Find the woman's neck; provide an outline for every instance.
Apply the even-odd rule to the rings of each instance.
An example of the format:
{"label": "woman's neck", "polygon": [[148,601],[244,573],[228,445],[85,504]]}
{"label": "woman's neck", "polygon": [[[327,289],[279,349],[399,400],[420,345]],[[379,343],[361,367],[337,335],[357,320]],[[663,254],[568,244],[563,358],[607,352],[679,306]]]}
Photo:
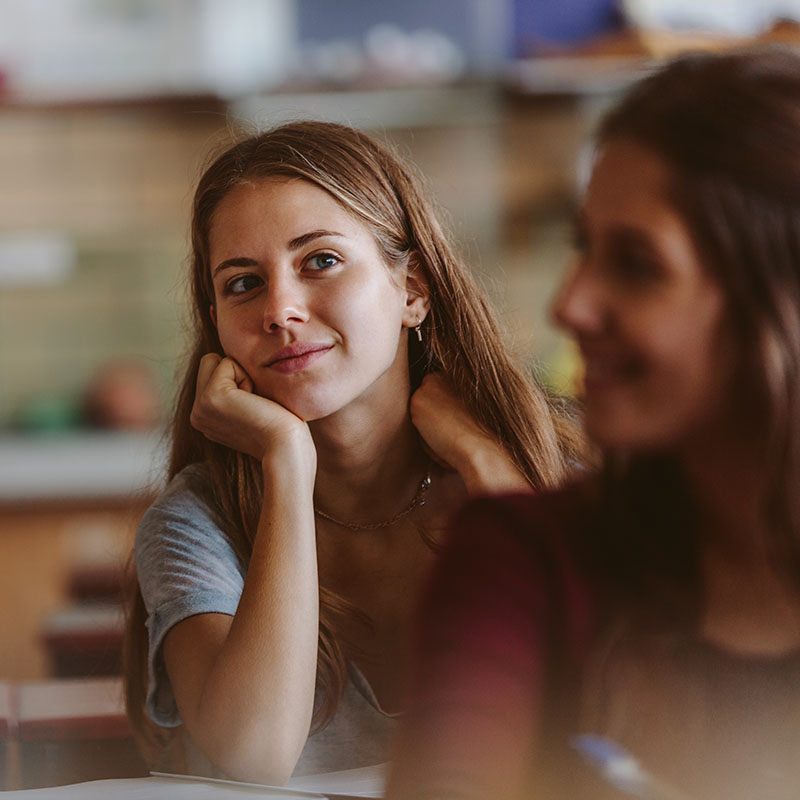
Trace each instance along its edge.
{"label": "woman's neck", "polygon": [[740,559],[733,560],[710,546],[702,553],[701,566],[703,577],[703,607],[700,632],[703,638],[731,651],[752,655],[777,656],[800,648],[800,597],[794,587],[765,560],[758,560],[748,563]]}
{"label": "woman's neck", "polygon": [[708,442],[698,441],[684,452],[680,460],[690,491],[696,502],[702,516],[700,521],[704,541],[712,543],[716,552],[726,552],[727,558],[751,563],[763,560],[767,535],[763,511],[766,488],[764,481],[763,453],[758,442],[746,440],[743,436],[734,433]]}
{"label": "woman's neck", "polygon": [[317,450],[317,472],[314,495],[315,506],[337,519],[360,522],[373,522],[391,518],[414,494],[425,472],[428,460],[421,448],[418,435],[411,422],[406,404],[391,403],[370,413],[358,408],[345,409],[334,417],[314,422],[310,425]]}
{"label": "woman's neck", "polygon": [[769,538],[771,534],[764,513],[766,487],[764,483],[763,455],[757,446],[748,446],[732,437],[729,445],[695,453],[683,463],[690,486],[702,514],[700,552],[704,594],[701,633],[704,638],[730,650],[749,654],[776,655],[800,647],[800,597],[770,553]]}

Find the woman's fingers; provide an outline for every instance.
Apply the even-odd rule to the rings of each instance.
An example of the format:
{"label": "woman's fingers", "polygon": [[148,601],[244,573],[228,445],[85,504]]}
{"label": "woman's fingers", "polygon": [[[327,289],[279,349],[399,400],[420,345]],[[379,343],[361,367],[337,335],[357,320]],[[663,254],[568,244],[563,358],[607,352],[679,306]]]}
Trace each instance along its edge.
{"label": "woman's fingers", "polygon": [[225,357],[220,362],[220,367],[223,371],[223,374],[225,378],[234,382],[239,389],[249,392],[253,392],[253,384],[249,376],[237,361],[229,357]]}
{"label": "woman's fingers", "polygon": [[205,389],[208,383],[220,362],[222,361],[222,357],[215,353],[207,353],[201,359],[199,364],[196,385],[196,396],[199,396]]}
{"label": "woman's fingers", "polygon": [[191,416],[191,424],[209,439],[236,449],[251,450],[242,446],[248,439],[241,434],[246,430],[261,426],[259,398],[252,394],[252,382],[242,367],[233,359],[210,353],[203,356],[198,366],[197,389]]}
{"label": "woman's fingers", "polygon": [[420,387],[411,399],[411,411],[412,421],[422,437],[426,446],[437,462],[450,465],[461,477],[470,493],[480,493],[508,491],[529,491],[530,486],[525,476],[520,473],[502,443],[484,431],[461,400],[442,376],[432,374],[425,377]]}
{"label": "woman's fingers", "polygon": [[210,353],[203,356],[198,367],[197,388],[196,396],[199,400],[210,399],[217,393],[238,389],[248,393],[253,393],[253,383],[246,371],[233,359],[229,357],[222,357],[214,353]]}
{"label": "woman's fingers", "polygon": [[190,419],[192,426],[212,441],[261,459],[268,449],[291,444],[299,435],[305,446],[310,435],[306,425],[295,415],[279,404],[253,392],[253,383],[246,371],[234,359],[208,353],[202,358],[198,367],[197,391]]}

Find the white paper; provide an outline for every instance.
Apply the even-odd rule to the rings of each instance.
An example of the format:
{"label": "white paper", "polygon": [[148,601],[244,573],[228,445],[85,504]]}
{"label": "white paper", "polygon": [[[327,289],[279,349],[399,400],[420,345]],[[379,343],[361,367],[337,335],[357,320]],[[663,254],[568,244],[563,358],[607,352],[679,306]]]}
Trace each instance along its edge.
{"label": "white paper", "polygon": [[174,778],[156,777],[104,780],[47,788],[0,792],[1,800],[161,800],[165,798],[172,800],[232,800],[248,795],[266,800],[315,800],[325,797],[325,793],[346,794],[356,797],[381,797],[383,793],[386,764],[369,767],[290,779],[286,788],[185,776]]}
{"label": "white paper", "polygon": [[330,793],[347,794],[358,797],[383,797],[388,763],[384,763],[379,765],[290,779],[287,783],[287,787],[325,794]]}
{"label": "white paper", "polygon": [[161,800],[165,798],[172,800],[230,800],[248,795],[266,800],[287,800],[287,794],[276,794],[263,788],[237,787],[190,780],[184,781],[149,777],[143,778],[101,780],[55,787],[4,792],[0,793],[1,800]]}

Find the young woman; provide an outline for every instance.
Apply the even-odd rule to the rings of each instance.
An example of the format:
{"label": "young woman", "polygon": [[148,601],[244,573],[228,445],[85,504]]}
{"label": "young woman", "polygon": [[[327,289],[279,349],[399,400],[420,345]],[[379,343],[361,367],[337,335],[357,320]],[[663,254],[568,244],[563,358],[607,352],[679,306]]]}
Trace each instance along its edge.
{"label": "young woman", "polygon": [[[605,454],[604,470],[550,494],[477,501],[463,510],[427,593],[412,699],[398,741],[396,766],[388,795],[393,800],[440,798],[622,798],[607,778],[639,797],[719,799],[800,797],[800,343],[800,57],[784,51],[748,51],[721,55],[685,55],[643,81],[608,115],[600,129],[593,173],[577,221],[578,256],[554,305],[554,317],[578,342],[585,364],[585,428]],[[637,777],[628,760],[602,761],[620,747],[634,757],[651,778]],[[608,770],[605,776],[584,764],[575,749],[587,748]]]}
{"label": "young woman", "polygon": [[183,724],[186,769],[275,784],[291,776],[384,762],[399,705],[407,656],[406,634],[418,587],[433,557],[432,547],[449,514],[470,493],[551,487],[563,478],[578,446],[568,423],[554,416],[543,392],[510,363],[487,305],[448,243],[416,179],[387,149],[357,130],[333,124],[299,121],[244,140],[220,156],[205,172],[196,191],[192,228],[195,343],[174,418],[170,484],[140,524],[135,549],[140,596],[129,626],[128,703],[136,727],[160,738],[148,719],[168,730]]}

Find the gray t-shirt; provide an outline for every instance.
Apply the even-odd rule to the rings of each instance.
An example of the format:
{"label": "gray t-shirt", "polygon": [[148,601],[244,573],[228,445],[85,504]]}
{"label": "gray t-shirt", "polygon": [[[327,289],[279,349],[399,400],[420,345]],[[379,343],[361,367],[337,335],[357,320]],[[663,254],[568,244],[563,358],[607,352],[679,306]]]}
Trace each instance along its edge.
{"label": "gray t-shirt", "polygon": [[[149,660],[147,707],[151,717],[159,726],[176,727],[181,721],[165,666],[161,649],[165,635],[175,624],[193,615],[204,613],[236,614],[248,564],[238,557],[217,513],[208,503],[208,478],[201,464],[194,464],[181,471],[143,516],[136,535],[135,552],[137,573],[148,614]],[[389,714],[381,709],[370,686],[352,662],[348,667],[348,680],[341,703],[330,723],[322,730],[309,736],[293,775],[307,775],[377,764],[388,760],[389,745],[397,723],[397,715]],[[190,771],[213,774],[214,770],[189,743]]]}

